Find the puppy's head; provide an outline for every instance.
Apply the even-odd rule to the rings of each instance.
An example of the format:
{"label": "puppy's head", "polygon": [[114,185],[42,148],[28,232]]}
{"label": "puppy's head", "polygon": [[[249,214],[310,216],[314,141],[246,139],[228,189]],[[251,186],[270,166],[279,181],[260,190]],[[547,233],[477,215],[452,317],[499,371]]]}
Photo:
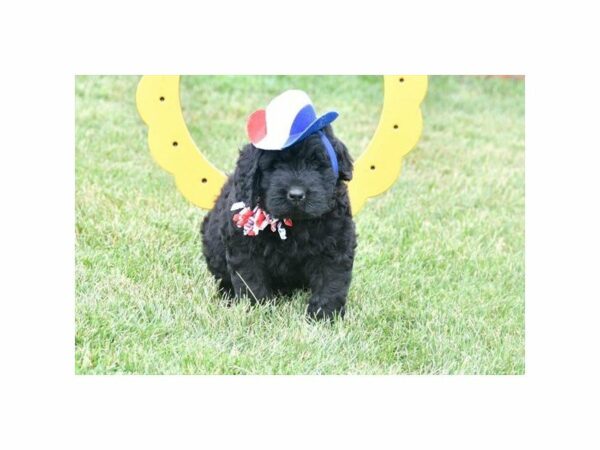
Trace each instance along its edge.
{"label": "puppy's head", "polygon": [[248,205],[260,204],[266,211],[278,218],[289,217],[297,220],[317,218],[330,211],[335,205],[336,188],[340,182],[351,180],[353,167],[351,158],[345,145],[334,136],[331,126],[327,126],[324,131],[334,148],[339,166],[339,178],[335,175],[325,147],[318,134],[314,134],[294,145],[281,151],[259,150],[251,144],[246,145],[242,150],[238,160],[234,176],[234,187],[237,201],[243,201]]}

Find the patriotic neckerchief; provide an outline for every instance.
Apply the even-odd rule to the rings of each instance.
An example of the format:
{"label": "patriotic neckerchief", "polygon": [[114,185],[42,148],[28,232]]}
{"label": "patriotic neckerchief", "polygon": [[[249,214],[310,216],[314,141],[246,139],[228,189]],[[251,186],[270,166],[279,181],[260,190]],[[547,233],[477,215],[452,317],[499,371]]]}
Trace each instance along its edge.
{"label": "patriotic neckerchief", "polygon": [[286,230],[283,225],[292,227],[293,223],[290,218],[278,219],[271,216],[258,206],[251,208],[246,206],[244,202],[236,202],[231,206],[231,211],[240,211],[233,215],[233,222],[237,228],[242,228],[244,236],[255,236],[261,231],[268,227],[274,232],[277,231],[281,240],[286,240]]}

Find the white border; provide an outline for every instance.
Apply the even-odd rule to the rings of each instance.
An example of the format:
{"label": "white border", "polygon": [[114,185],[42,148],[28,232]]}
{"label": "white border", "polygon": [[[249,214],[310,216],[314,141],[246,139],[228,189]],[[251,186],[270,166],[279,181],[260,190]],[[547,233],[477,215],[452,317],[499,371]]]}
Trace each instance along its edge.
{"label": "white border", "polygon": [[[595,13],[576,0],[567,5],[515,2],[451,2],[406,4],[373,0],[367,3],[305,1],[292,7],[282,2],[225,2],[209,7],[181,2],[128,4],[111,0],[87,6],[58,1],[2,7],[5,70],[2,75],[3,173],[0,179],[3,196],[2,241],[4,267],[0,330],[2,341],[2,431],[1,448],[177,448],[194,444],[210,448],[404,447],[409,448],[597,448],[598,362],[598,197],[598,83],[594,66],[598,34]],[[392,73],[400,70],[405,73],[525,73],[527,77],[527,374],[522,377],[75,377],[73,373],[73,274],[74,174],[73,75],[81,73]]]}

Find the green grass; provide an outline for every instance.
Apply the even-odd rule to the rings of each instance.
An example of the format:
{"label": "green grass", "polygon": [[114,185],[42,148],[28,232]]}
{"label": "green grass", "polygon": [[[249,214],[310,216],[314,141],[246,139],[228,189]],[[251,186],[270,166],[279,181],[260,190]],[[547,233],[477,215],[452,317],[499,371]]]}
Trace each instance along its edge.
{"label": "green grass", "polygon": [[[276,304],[250,308],[246,301],[230,308],[222,305],[201,255],[199,225],[205,213],[187,203],[175,188],[172,178],[153,163],[146,145],[146,129],[134,106],[137,77],[76,77],[76,243],[75,372],[81,374],[518,374],[524,373],[524,81],[474,77],[431,77],[428,95],[423,105],[425,130],[418,146],[406,157],[401,178],[389,192],[371,201],[356,218],[359,242],[346,319],[333,324],[305,322],[306,293]],[[357,157],[365,147],[377,122],[381,101],[381,80],[377,77],[183,77],[182,98],[187,123],[199,147],[223,170],[232,169],[238,148],[244,141],[245,116],[280,91],[293,86],[308,90],[319,111],[334,107],[341,112],[335,130]]]}

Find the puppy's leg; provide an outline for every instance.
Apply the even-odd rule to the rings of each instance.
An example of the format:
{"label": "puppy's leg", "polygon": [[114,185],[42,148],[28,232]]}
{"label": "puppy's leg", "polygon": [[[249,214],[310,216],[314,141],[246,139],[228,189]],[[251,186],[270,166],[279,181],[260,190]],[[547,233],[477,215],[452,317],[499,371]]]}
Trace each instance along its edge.
{"label": "puppy's leg", "polygon": [[352,261],[339,262],[328,259],[325,259],[309,265],[307,275],[312,293],[307,310],[308,318],[327,319],[331,320],[336,315],[343,317],[345,313],[345,306],[348,292],[351,280],[352,266]]}
{"label": "puppy's leg", "polygon": [[264,266],[260,258],[251,258],[243,254],[227,254],[228,267],[234,292],[236,298],[248,297],[252,303],[259,302],[272,296],[272,290],[268,279],[265,275]]}
{"label": "puppy's leg", "polygon": [[223,279],[223,278],[218,280],[219,286],[219,291],[222,295],[228,299],[230,299],[234,297],[234,290],[231,282],[229,276],[227,276],[227,279]]}

